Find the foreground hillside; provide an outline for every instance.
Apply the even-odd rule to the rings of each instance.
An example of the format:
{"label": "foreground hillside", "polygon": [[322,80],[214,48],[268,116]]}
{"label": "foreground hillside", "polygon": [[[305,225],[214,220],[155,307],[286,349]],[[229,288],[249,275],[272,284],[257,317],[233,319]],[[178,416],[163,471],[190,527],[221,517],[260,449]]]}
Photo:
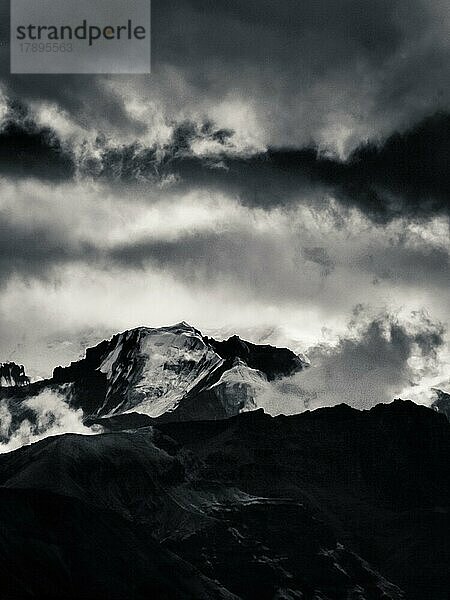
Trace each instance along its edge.
{"label": "foreground hillside", "polygon": [[449,496],[450,425],[444,415],[408,402],[397,401],[362,413],[343,405],[297,416],[272,418],[260,411],[248,412],[223,421],[159,423],[148,427],[149,417],[128,414],[103,420],[103,426],[111,432],[95,436],[65,435],[44,440],[0,457],[0,572],[3,598],[135,599],[154,598],[233,598],[266,600],[390,600],[448,600],[450,585]]}

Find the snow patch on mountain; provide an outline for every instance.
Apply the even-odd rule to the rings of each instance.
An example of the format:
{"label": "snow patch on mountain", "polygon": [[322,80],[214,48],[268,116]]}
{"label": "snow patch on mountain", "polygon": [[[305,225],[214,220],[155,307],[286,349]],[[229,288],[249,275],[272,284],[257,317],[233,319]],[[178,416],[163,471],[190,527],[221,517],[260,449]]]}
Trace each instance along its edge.
{"label": "snow patch on mountain", "polygon": [[431,406],[431,408],[437,412],[444,414],[450,422],[450,394],[446,391],[439,389],[432,389],[435,396],[435,400]]}
{"label": "snow patch on mountain", "polygon": [[[157,329],[149,328],[141,328],[119,335],[114,348],[104,357],[99,370],[107,376],[109,389],[105,403],[98,413],[103,416],[110,416],[122,412],[136,411],[152,417],[158,417],[175,409],[183,397],[188,394],[225,361],[205,342],[200,332],[183,321],[177,325]],[[124,401],[105,413],[110,394],[114,392],[114,386],[119,379],[128,383]],[[127,343],[134,334],[136,338],[131,350],[127,351]]]}
{"label": "snow patch on mountain", "polygon": [[236,359],[232,368],[224,372],[218,381],[207,389],[214,391],[226,412],[227,415],[232,416],[242,412],[254,410],[258,408],[258,396],[266,392],[270,386],[264,373],[255,369],[250,368],[241,359]]}
{"label": "snow patch on mountain", "polygon": [[13,407],[15,423],[28,418],[27,413],[32,407],[28,405],[29,400],[46,391],[60,393],[69,408],[82,411],[80,415],[91,422],[126,414],[135,413],[171,421],[224,419],[261,406],[260,399],[269,393],[271,383],[306,368],[305,362],[290,350],[266,345],[256,345],[235,336],[221,342],[205,336],[185,321],[172,326],[159,328],[141,327],[120,333],[86,350],[84,357],[65,367],[55,367],[52,378],[25,385],[0,388],[0,400],[5,399],[9,408]]}

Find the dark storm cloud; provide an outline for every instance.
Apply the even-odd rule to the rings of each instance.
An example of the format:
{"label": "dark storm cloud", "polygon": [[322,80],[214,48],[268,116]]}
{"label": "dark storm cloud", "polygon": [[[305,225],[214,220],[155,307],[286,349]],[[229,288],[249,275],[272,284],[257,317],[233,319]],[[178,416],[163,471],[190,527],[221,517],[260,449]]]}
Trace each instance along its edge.
{"label": "dark storm cloud", "polygon": [[322,274],[326,276],[330,274],[334,270],[335,266],[335,262],[330,256],[326,249],[322,247],[306,247],[302,248],[302,254],[305,259],[314,263],[318,265],[322,268]]}
{"label": "dark storm cloud", "polygon": [[438,287],[448,291],[450,268],[450,257],[449,250],[441,247],[437,247],[429,243],[423,242],[420,247],[410,247],[404,241],[396,242],[377,249],[376,252],[366,251],[355,259],[356,264],[363,270],[375,275],[378,280],[389,280],[396,283],[401,282],[407,285],[419,286],[423,289]]}
{"label": "dark storm cloud", "polygon": [[0,210],[0,287],[6,284],[11,277],[17,275],[26,279],[45,279],[50,275],[54,267],[76,261],[87,263],[93,258],[95,251],[89,244],[75,241],[70,239],[70,232],[57,230],[53,227],[32,223],[20,222],[13,220]]}
{"label": "dark storm cloud", "polygon": [[0,126],[0,174],[11,176],[15,178],[24,177],[34,177],[42,180],[57,181],[71,179],[75,173],[75,164],[74,157],[70,149],[63,145],[55,133],[48,127],[39,127],[27,114],[21,106],[12,106]]}
{"label": "dark storm cloud", "polygon": [[329,174],[325,178],[336,182],[338,189],[357,206],[375,219],[383,221],[397,216],[416,217],[420,218],[440,214],[449,214],[450,206],[450,113],[440,113],[423,121],[403,134],[397,133],[389,137],[382,145],[366,144],[354,151],[342,169],[337,168],[335,173],[331,167]]}
{"label": "dark storm cloud", "polygon": [[144,123],[136,121],[125,109],[122,98],[116,95],[108,86],[108,77],[89,75],[47,75],[12,75],[7,78],[7,89],[11,98],[23,101],[45,102],[58,107],[67,112],[73,122],[88,131],[94,128],[101,131],[105,131],[109,135],[112,131],[125,133],[136,136],[145,133],[146,127]]}
{"label": "dark storm cloud", "polygon": [[185,182],[194,182],[198,185],[219,185],[238,194],[243,204],[268,208],[286,205],[299,200],[315,187],[336,195],[343,206],[356,207],[374,221],[386,222],[396,217],[425,218],[440,214],[449,215],[450,204],[450,115],[441,113],[427,119],[403,134],[396,133],[379,145],[372,143],[362,145],[353,152],[345,162],[323,156],[315,149],[284,150],[272,149],[266,153],[244,159],[238,158],[228,158],[213,168],[192,157],[170,162],[170,169]]}
{"label": "dark storm cloud", "polygon": [[[445,96],[448,92],[445,73],[449,49],[441,22],[446,18],[445,7],[436,0],[350,0],[343,2],[332,0],[317,0],[313,2],[252,0],[217,3],[211,0],[177,0],[171,3],[156,1],[153,6],[153,37],[156,74],[170,66],[177,66],[192,90],[217,98],[230,88],[245,96],[255,96],[263,104],[268,104],[276,122],[267,124],[268,128],[275,127],[284,138],[292,138],[298,128],[313,135],[326,122],[328,113],[342,108],[365,120],[384,112],[383,118],[394,119],[393,126],[416,119],[424,105],[430,110],[445,106]],[[359,93],[369,82],[368,97],[375,100],[373,107]],[[324,97],[330,98],[323,113],[320,104]],[[306,114],[301,115],[301,101],[306,102]],[[296,118],[304,118],[308,123],[296,123]],[[315,85],[321,93],[315,95]],[[338,98],[344,92],[343,101]]]}
{"label": "dark storm cloud", "polygon": [[[72,178],[77,170],[82,175],[102,179],[111,184],[134,184],[159,185],[164,182],[171,191],[182,191],[201,188],[220,191],[235,197],[245,206],[269,209],[311,202],[318,209],[327,205],[326,196],[335,197],[344,208],[357,208],[376,223],[386,223],[398,217],[410,219],[425,219],[440,215],[450,215],[450,113],[439,113],[422,121],[404,133],[395,133],[383,141],[366,143],[355,149],[345,161],[325,155],[314,148],[286,149],[271,148],[266,152],[245,156],[233,152],[233,131],[216,127],[210,121],[200,125],[185,121],[175,128],[170,142],[162,147],[146,147],[137,142],[112,148],[104,137],[98,137],[95,153],[77,151],[60,141],[54,131],[47,127],[39,127],[19,104],[9,110],[0,128],[0,171],[7,175],[36,177],[45,180],[62,180]],[[196,156],[191,149],[198,141],[215,144],[215,153],[209,156]]]}
{"label": "dark storm cloud", "polygon": [[[44,74],[35,75],[31,74],[10,74],[10,67],[9,44],[0,45],[0,77],[8,96],[14,101],[25,103],[32,101],[43,101],[57,106],[68,113],[74,122],[88,130],[93,127],[104,129],[108,131],[113,128],[120,130],[127,130],[136,135],[144,130],[144,124],[136,122],[128,113],[123,105],[123,100],[105,87],[109,77],[67,74],[62,75]],[[0,41],[10,40],[10,1],[0,0]]]}
{"label": "dark storm cloud", "polygon": [[[218,148],[229,149],[234,132],[227,129],[218,129],[211,121],[206,121],[200,125],[189,121],[178,123],[174,128],[169,142],[163,146],[145,147],[137,141],[133,143],[116,147],[109,146],[107,138],[99,136],[96,141],[95,156],[85,154],[79,164],[80,172],[85,175],[97,177],[116,183],[130,184],[137,181],[153,183],[159,183],[163,179],[172,175],[180,176],[177,171],[180,165],[182,171],[184,163],[197,162],[192,153],[192,145],[199,141],[215,143]],[[200,162],[199,169],[213,167],[217,164],[217,160],[202,158]],[[196,181],[187,174],[186,185],[196,185]]]}
{"label": "dark storm cloud", "polygon": [[[211,229],[185,230],[176,237],[148,233],[112,244],[105,229],[99,229],[96,224],[105,214],[89,216],[89,205],[72,206],[72,196],[67,201],[67,208],[60,213],[46,214],[51,203],[43,202],[41,211],[35,205],[27,217],[28,202],[40,203],[41,187],[33,182],[26,187],[14,188],[8,193],[16,195],[20,205],[13,209],[11,203],[0,212],[0,280],[3,285],[15,275],[25,280],[58,278],[59,268],[76,264],[87,266],[97,272],[106,271],[116,275],[142,272],[144,277],[155,272],[168,274],[190,289],[233,289],[249,299],[255,295],[262,301],[290,304],[310,302],[334,310],[362,296],[365,301],[371,297],[371,283],[393,284],[398,291],[416,289],[438,296],[448,285],[448,254],[440,247],[413,237],[412,244],[398,240],[402,230],[395,226],[389,234],[380,227],[364,228],[365,241],[346,228],[326,236],[312,228],[300,222],[288,223],[285,217],[268,223],[264,217],[260,220],[243,211],[244,218],[222,227],[212,224]],[[373,293],[378,299],[380,291],[373,287]],[[88,226],[85,237],[80,226]]]}
{"label": "dark storm cloud", "polygon": [[[190,144],[199,134],[193,126],[182,131],[176,129],[173,143],[165,148],[163,158],[158,158],[157,148],[145,148],[135,145],[105,151],[100,160],[83,165],[99,176],[129,183],[138,180],[157,181],[173,177],[176,182],[173,187],[183,188],[200,187],[220,190],[237,196],[244,205],[269,209],[307,200],[312,192],[315,200],[318,195],[333,194],[344,207],[357,208],[375,222],[386,223],[398,217],[425,219],[438,215],[448,215],[450,210],[450,113],[439,113],[430,117],[403,133],[395,133],[382,142],[362,144],[344,161],[323,155],[315,148],[291,149],[270,149],[266,152],[246,157],[220,154],[208,159],[196,156],[189,152]],[[212,135],[223,135],[223,143],[232,137],[232,132],[214,132]]]}
{"label": "dark storm cloud", "polygon": [[[317,0],[313,2],[254,0],[218,2],[210,0],[153,0],[152,5],[152,73],[151,77],[33,76],[9,75],[8,48],[0,48],[3,66],[3,79],[10,93],[23,99],[54,102],[69,113],[72,119],[84,126],[102,129],[109,135],[109,127],[138,134],[148,130],[149,122],[130,114],[117,91],[138,88],[152,101],[156,99],[172,119],[198,111],[208,114],[211,108],[230,97],[248,100],[263,121],[259,125],[267,132],[266,141],[273,146],[291,143],[301,147],[311,139],[315,143],[320,132],[331,124],[346,122],[347,117],[366,132],[392,131],[447,105],[449,88],[446,73],[449,49],[445,29],[446,6],[444,2],[417,0]],[[2,1],[3,38],[8,38],[8,2]]]}
{"label": "dark storm cloud", "polygon": [[[17,106],[8,113],[0,129],[0,168],[4,174],[29,176],[43,179],[60,180],[72,178],[77,168],[81,174],[127,185],[136,183],[159,184],[165,180],[173,191],[197,188],[214,189],[236,196],[243,205],[269,209],[313,201],[317,208],[326,204],[324,197],[328,194],[338,199],[343,207],[356,207],[375,222],[386,223],[397,217],[424,219],[438,215],[448,215],[450,208],[450,113],[438,113],[403,133],[395,133],[382,142],[362,144],[345,161],[324,155],[314,148],[290,149],[272,149],[252,156],[240,156],[232,153],[233,131],[216,128],[210,121],[200,126],[186,121],[175,128],[170,142],[164,147],[145,147],[138,143],[110,148],[103,137],[97,140],[96,156],[88,153],[75,160],[75,151],[62,143],[50,128],[37,126],[23,108]],[[209,157],[193,155],[192,145],[199,141],[216,143],[216,153]]]}
{"label": "dark storm cloud", "polygon": [[[197,59],[203,58],[209,60],[219,59],[226,64],[248,61],[266,66],[272,60],[277,64],[282,63],[287,68],[286,62],[295,65],[311,61],[306,44],[322,43],[321,56],[329,58],[332,65],[353,55],[359,50],[376,62],[391,54],[397,46],[402,35],[396,16],[404,2],[380,0],[351,0],[339,3],[328,0],[317,0],[312,3],[285,0],[281,3],[275,3],[269,0],[230,0],[225,3],[218,3],[213,0],[177,0],[170,4],[158,0],[153,3],[153,40],[159,55],[174,64],[180,63],[194,67]],[[410,2],[410,11],[420,10],[420,2]]]}
{"label": "dark storm cloud", "polygon": [[[315,288],[315,284],[305,285],[305,273],[299,273],[298,264],[301,259],[301,247],[294,242],[286,249],[286,236],[254,232],[250,229],[242,228],[237,230],[188,234],[173,240],[144,240],[136,243],[117,246],[108,252],[107,262],[125,269],[143,269],[149,266],[173,273],[185,283],[203,288],[210,286],[236,286],[243,292],[254,294],[255,290],[263,297],[271,299],[283,298],[288,302],[312,295]],[[312,263],[311,271],[320,281],[321,271]]]}
{"label": "dark storm cloud", "polygon": [[[246,206],[287,206],[312,196],[316,203],[328,193],[336,196],[343,206],[359,208],[375,222],[387,222],[398,216],[423,219],[436,214],[448,214],[449,180],[449,115],[435,111],[448,105],[448,63],[450,50],[445,29],[446,3],[420,0],[318,0],[314,2],[251,0],[216,3],[211,0],[176,0],[170,3],[154,0],[152,7],[153,74],[149,77],[46,76],[10,75],[7,47],[1,48],[3,81],[8,97],[29,101],[52,103],[67,112],[73,122],[100,133],[95,155],[82,151],[79,171],[126,184],[135,181],[172,183],[172,187],[204,187],[232,193]],[[233,132],[227,127],[210,125],[210,112],[225,101],[238,99],[256,115],[254,126],[268,151],[246,156],[233,151]],[[175,132],[168,147],[142,145],[143,135],[152,134],[145,107],[150,105]],[[43,177],[54,168],[63,178],[72,166],[60,164],[61,152],[53,133],[46,131],[44,147],[50,136],[52,149]],[[339,127],[348,128],[350,154],[342,161],[323,153],[321,148],[339,146]],[[194,155],[190,147],[201,139],[223,147],[223,155],[208,159]],[[30,154],[42,152],[41,143],[32,137],[29,154],[24,150],[23,172],[36,169]],[[140,108],[133,116],[124,102],[128,92]],[[8,37],[8,3],[2,2],[4,37]],[[25,135],[11,122],[12,138]],[[414,126],[425,114],[436,114]],[[240,113],[233,103],[227,113]],[[204,117],[204,125],[193,122]],[[1,155],[8,166],[6,152]]]}
{"label": "dark storm cloud", "polygon": [[[448,285],[449,253],[440,247],[427,242],[413,248],[402,242],[392,243],[388,237],[377,236],[378,229],[366,230],[367,242],[349,238],[344,234],[327,240],[327,247],[316,245],[320,237],[312,237],[306,246],[302,229],[258,232],[244,226],[238,228],[185,234],[175,239],[145,239],[132,243],[125,243],[109,249],[104,256],[104,263],[131,270],[153,268],[173,274],[185,283],[203,288],[209,286],[234,286],[245,292],[257,293],[258,297],[279,302],[309,301],[330,306],[344,303],[355,294],[361,294],[361,289],[355,290],[355,276],[370,296],[370,285],[384,281],[391,282],[398,289],[418,289],[434,294],[442,294],[444,302]],[[354,244],[350,259],[341,246],[343,239],[347,239],[345,246]]]}
{"label": "dark storm cloud", "polygon": [[[324,344],[310,349],[307,354],[311,362],[311,368],[293,377],[281,381],[273,386],[274,398],[268,398],[268,408],[283,406],[283,412],[298,412],[301,408],[311,409],[343,403],[365,410],[381,402],[389,402],[405,388],[414,385],[426,374],[433,372],[438,360],[438,353],[445,343],[445,329],[443,325],[432,321],[425,313],[416,313],[403,322],[390,313],[368,319],[361,307],[357,307],[346,335],[334,346]],[[413,366],[410,361],[414,355],[421,366]]]}

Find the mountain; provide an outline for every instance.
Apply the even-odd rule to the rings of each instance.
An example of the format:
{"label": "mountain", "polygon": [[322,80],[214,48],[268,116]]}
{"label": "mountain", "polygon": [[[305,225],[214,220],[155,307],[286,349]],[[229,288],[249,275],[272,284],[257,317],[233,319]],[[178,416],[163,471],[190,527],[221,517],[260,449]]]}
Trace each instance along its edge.
{"label": "mountain", "polygon": [[52,378],[28,386],[26,390],[17,388],[0,391],[0,397],[15,405],[46,390],[60,394],[75,409],[82,409],[85,418],[108,417],[133,411],[155,418],[170,420],[210,419],[225,418],[257,408],[257,397],[267,386],[269,381],[298,372],[307,364],[290,350],[246,342],[235,336],[226,341],[217,341],[203,335],[185,322],[170,327],[150,328],[142,327],[121,333],[87,350],[84,358],[66,367],[55,367]]}
{"label": "mountain", "polygon": [[433,410],[400,400],[362,412],[343,405],[287,417],[271,417],[258,408],[258,400],[268,391],[271,381],[305,369],[306,363],[290,350],[247,342],[236,336],[220,341],[204,335],[184,322],[168,328],[134,328],[86,350],[85,357],[67,367],[57,367],[50,379],[29,383],[22,368],[9,366],[2,371],[8,385],[0,387],[0,440],[4,454],[0,455],[0,575],[4,600],[33,598],[81,600],[143,600],[147,598],[199,600],[447,600],[450,587],[450,470],[448,466],[450,424],[445,414],[448,396],[442,391]]}
{"label": "mountain", "polygon": [[217,583],[208,579],[195,568],[155,542],[148,529],[138,527],[115,512],[101,510],[70,497],[37,490],[0,488],[0,506],[2,529],[0,544],[2,591],[0,596],[6,600],[24,600],[28,599],[57,600],[64,598],[70,600],[114,600],[160,598],[166,600],[239,600]]}
{"label": "mountain", "polygon": [[26,376],[24,366],[22,365],[18,365],[13,362],[8,362],[4,363],[0,363],[0,387],[20,387],[27,386],[30,382],[29,378]]}
{"label": "mountain", "polygon": [[[291,335],[291,332],[278,325],[269,325],[265,326],[249,326],[251,327],[240,326],[238,330],[239,337],[248,340],[258,345],[270,345],[278,347],[286,347],[292,349],[304,362],[309,363],[309,359],[302,352],[310,343],[306,340],[300,339]],[[235,336],[237,331],[235,327],[220,327],[222,328],[210,329],[206,332],[208,336],[218,340],[224,340],[229,338]]]}
{"label": "mountain", "polygon": [[433,391],[435,392],[436,398],[432,405],[433,409],[445,415],[450,422],[450,394],[442,390],[434,389]]}
{"label": "mountain", "polygon": [[18,600],[22,598],[124,599],[165,598],[267,600],[447,600],[450,587],[450,472],[448,465],[450,424],[442,414],[409,402],[398,401],[363,412],[344,405],[288,417],[271,417],[256,409],[224,420],[161,422],[144,415],[114,415],[103,420],[111,431],[95,436],[67,435],[52,437],[0,457],[0,572],[3,598]]}

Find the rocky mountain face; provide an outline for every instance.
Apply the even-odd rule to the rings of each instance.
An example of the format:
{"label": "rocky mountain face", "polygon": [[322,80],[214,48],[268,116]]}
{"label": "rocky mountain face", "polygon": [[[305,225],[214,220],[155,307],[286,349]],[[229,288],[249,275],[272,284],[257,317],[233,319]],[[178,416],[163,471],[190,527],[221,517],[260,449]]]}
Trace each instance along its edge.
{"label": "rocky mountain face", "polygon": [[108,417],[110,432],[95,436],[65,435],[46,439],[0,457],[0,574],[4,598],[170,599],[313,600],[447,600],[450,587],[449,519],[450,473],[448,462],[450,425],[442,414],[407,402],[398,401],[362,413],[345,405],[289,417],[271,417],[257,410],[223,420],[143,423],[149,416],[130,413]]}
{"label": "rocky mountain face", "polygon": [[0,387],[20,387],[27,386],[30,382],[29,378],[25,375],[25,369],[23,365],[18,365],[13,362],[8,362],[4,363],[0,363]]}
{"label": "rocky mountain face", "polygon": [[86,351],[85,358],[66,367],[56,367],[52,379],[31,385],[25,390],[0,391],[0,398],[22,399],[40,393],[45,389],[60,392],[74,409],[82,408],[85,417],[107,417],[132,411],[152,417],[169,420],[214,419],[228,417],[257,408],[257,395],[271,380],[292,374],[304,368],[307,364],[290,350],[252,344],[235,336],[224,342],[203,336],[200,332],[186,323],[181,323],[174,326],[155,329],[142,327],[119,334]]}
{"label": "rocky mountain face", "polygon": [[450,422],[450,394],[442,390],[436,389],[434,391],[436,395],[436,400],[433,402],[432,407],[434,410],[445,415]]}

